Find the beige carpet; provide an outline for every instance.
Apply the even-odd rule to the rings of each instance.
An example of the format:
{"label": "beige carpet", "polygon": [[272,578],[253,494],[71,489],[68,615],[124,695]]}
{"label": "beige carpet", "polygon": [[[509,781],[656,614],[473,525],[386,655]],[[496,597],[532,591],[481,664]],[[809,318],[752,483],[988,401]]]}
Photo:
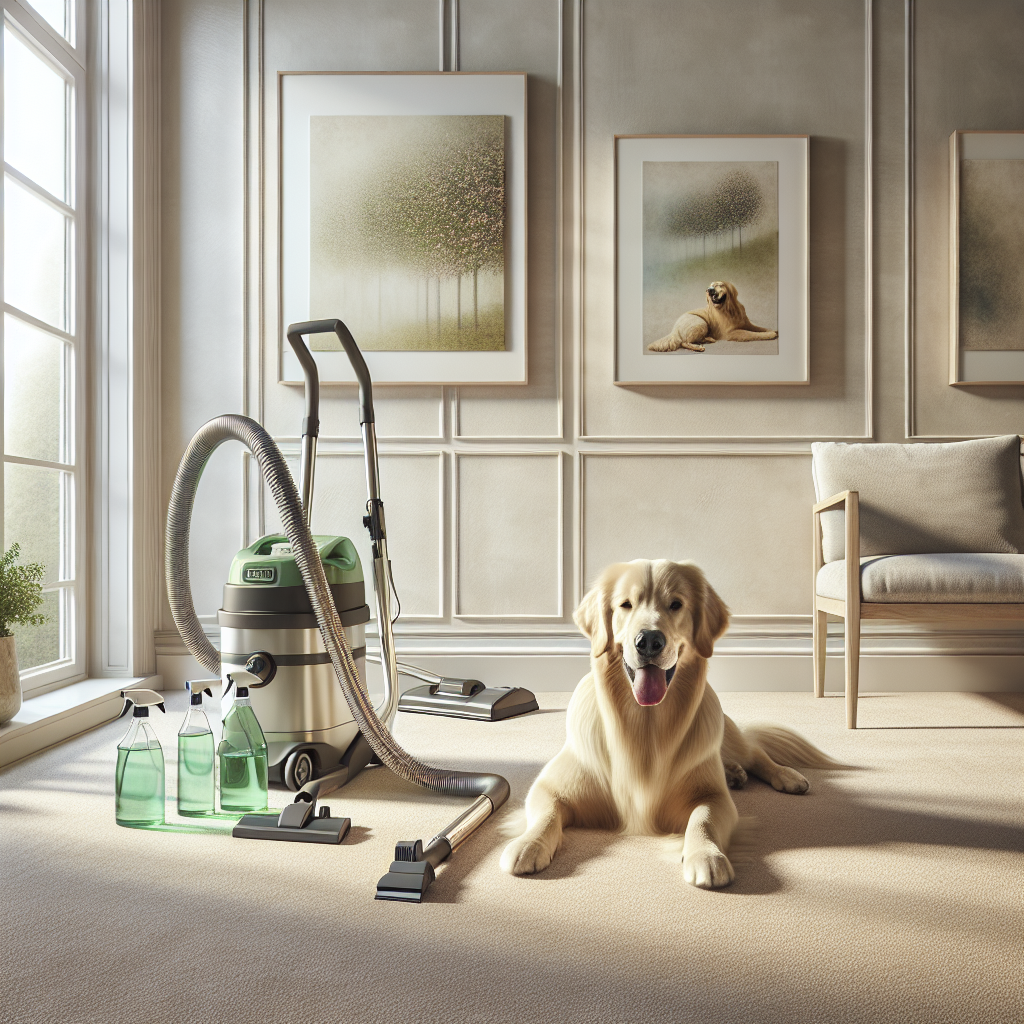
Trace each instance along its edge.
{"label": "beige carpet", "polygon": [[[1020,696],[961,694],[868,695],[861,699],[861,731],[845,731],[842,699],[798,694],[724,693],[724,707],[740,724],[766,720],[790,725],[861,772],[811,772],[812,790],[802,798],[778,794],[755,780],[736,797],[741,814],[757,820],[733,886],[709,893],[687,886],[657,839],[572,831],[550,870],[533,879],[510,879],[496,865],[505,835],[518,819],[529,782],[562,742],[567,694],[541,695],[541,713],[491,725],[400,714],[395,732],[409,750],[450,767],[499,769],[512,782],[512,802],[443,867],[423,906],[375,902],[372,895],[397,839],[429,838],[459,806],[402,783],[378,767],[327,799],[355,825],[341,847],[246,841],[217,836],[147,833],[114,826],[112,766],[124,722],[114,723],[0,772],[0,852],[4,890],[0,908],[0,1020],[7,1022],[395,1022],[731,1022],[985,1024],[1020,1021],[1022,1017],[1022,749],[1024,702]],[[170,765],[185,694],[175,693],[160,727]]]}

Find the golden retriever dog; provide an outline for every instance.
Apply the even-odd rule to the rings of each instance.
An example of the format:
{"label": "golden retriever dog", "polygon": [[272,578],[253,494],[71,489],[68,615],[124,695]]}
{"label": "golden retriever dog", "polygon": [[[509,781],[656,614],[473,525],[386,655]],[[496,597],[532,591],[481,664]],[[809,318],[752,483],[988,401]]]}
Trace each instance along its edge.
{"label": "golden retriever dog", "polygon": [[829,767],[837,764],[795,733],[775,726],[741,731],[725,714],[707,679],[707,662],[729,622],[729,611],[694,563],[638,560],[609,566],[584,598],[573,618],[591,642],[591,671],[577,686],[568,706],[566,744],[535,780],[526,799],[527,830],[504,849],[500,864],[505,871],[519,876],[544,870],[557,852],[566,825],[678,837],[685,881],[702,888],[723,887],[735,878],[727,852],[739,816],[727,788],[742,786],[749,771],[784,793],[806,793],[809,781],[791,766]]}
{"label": "golden retriever dog", "polygon": [[729,282],[715,281],[707,288],[706,308],[702,310],[693,310],[680,316],[669,335],[648,345],[648,352],[668,352],[684,349],[700,352],[705,351],[705,345],[700,342],[772,340],[778,337],[778,332],[753,325],[747,316],[744,306],[739,302],[736,287]]}

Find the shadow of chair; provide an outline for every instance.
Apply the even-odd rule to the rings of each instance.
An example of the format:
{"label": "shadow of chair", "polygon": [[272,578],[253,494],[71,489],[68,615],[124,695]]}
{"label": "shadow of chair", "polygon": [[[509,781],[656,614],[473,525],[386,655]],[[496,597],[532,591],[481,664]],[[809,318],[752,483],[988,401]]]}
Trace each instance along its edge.
{"label": "shadow of chair", "polygon": [[1022,494],[1020,436],[1008,435],[974,441],[933,444],[859,444],[815,443],[812,447],[812,466],[817,502],[813,507],[813,648],[815,696],[824,697],[827,620],[830,615],[845,621],[845,680],[847,728],[856,729],[861,620],[878,619],[903,621],[1024,620],[1024,498]]}

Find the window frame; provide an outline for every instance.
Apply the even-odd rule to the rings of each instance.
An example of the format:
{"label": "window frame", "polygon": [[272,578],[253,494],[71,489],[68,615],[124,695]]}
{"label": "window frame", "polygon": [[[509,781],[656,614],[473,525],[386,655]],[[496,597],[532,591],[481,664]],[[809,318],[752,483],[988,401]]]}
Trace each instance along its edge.
{"label": "window frame", "polygon": [[[48,193],[4,162],[4,181],[9,178],[70,219],[73,241],[71,248],[72,266],[66,282],[69,331],[55,328],[4,302],[3,314],[66,342],[74,377],[66,408],[66,446],[63,463],[4,455],[4,463],[41,466],[68,473],[71,479],[68,517],[62,525],[62,561],[72,577],[44,587],[44,592],[70,593],[73,608],[61,639],[64,658],[20,672],[24,698],[29,698],[87,677],[88,653],[87,608],[90,584],[87,551],[89,494],[86,386],[88,371],[89,309],[88,297],[89,277],[87,262],[89,247],[89,85],[85,49],[85,0],[70,0],[68,8],[71,24],[70,41],[61,35],[24,0],[2,0],[4,24],[60,75],[74,89],[68,126],[69,158],[67,202]],[[3,481],[0,477],[0,538],[3,534]],[[0,376],[2,367],[4,321],[0,317]],[[0,47],[0,96],[3,89],[3,55]],[[0,201],[0,234],[3,230],[3,205]],[[0,250],[0,274],[4,255]]]}

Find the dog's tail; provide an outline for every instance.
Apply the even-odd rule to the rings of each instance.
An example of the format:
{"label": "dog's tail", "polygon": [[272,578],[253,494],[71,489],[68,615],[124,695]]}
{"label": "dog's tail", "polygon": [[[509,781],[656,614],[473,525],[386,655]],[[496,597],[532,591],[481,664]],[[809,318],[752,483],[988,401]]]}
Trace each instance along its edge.
{"label": "dog's tail", "polygon": [[760,747],[775,763],[796,768],[848,768],[853,767],[836,761],[793,731],[779,726],[769,725],[761,725],[742,729],[743,736],[750,745]]}

